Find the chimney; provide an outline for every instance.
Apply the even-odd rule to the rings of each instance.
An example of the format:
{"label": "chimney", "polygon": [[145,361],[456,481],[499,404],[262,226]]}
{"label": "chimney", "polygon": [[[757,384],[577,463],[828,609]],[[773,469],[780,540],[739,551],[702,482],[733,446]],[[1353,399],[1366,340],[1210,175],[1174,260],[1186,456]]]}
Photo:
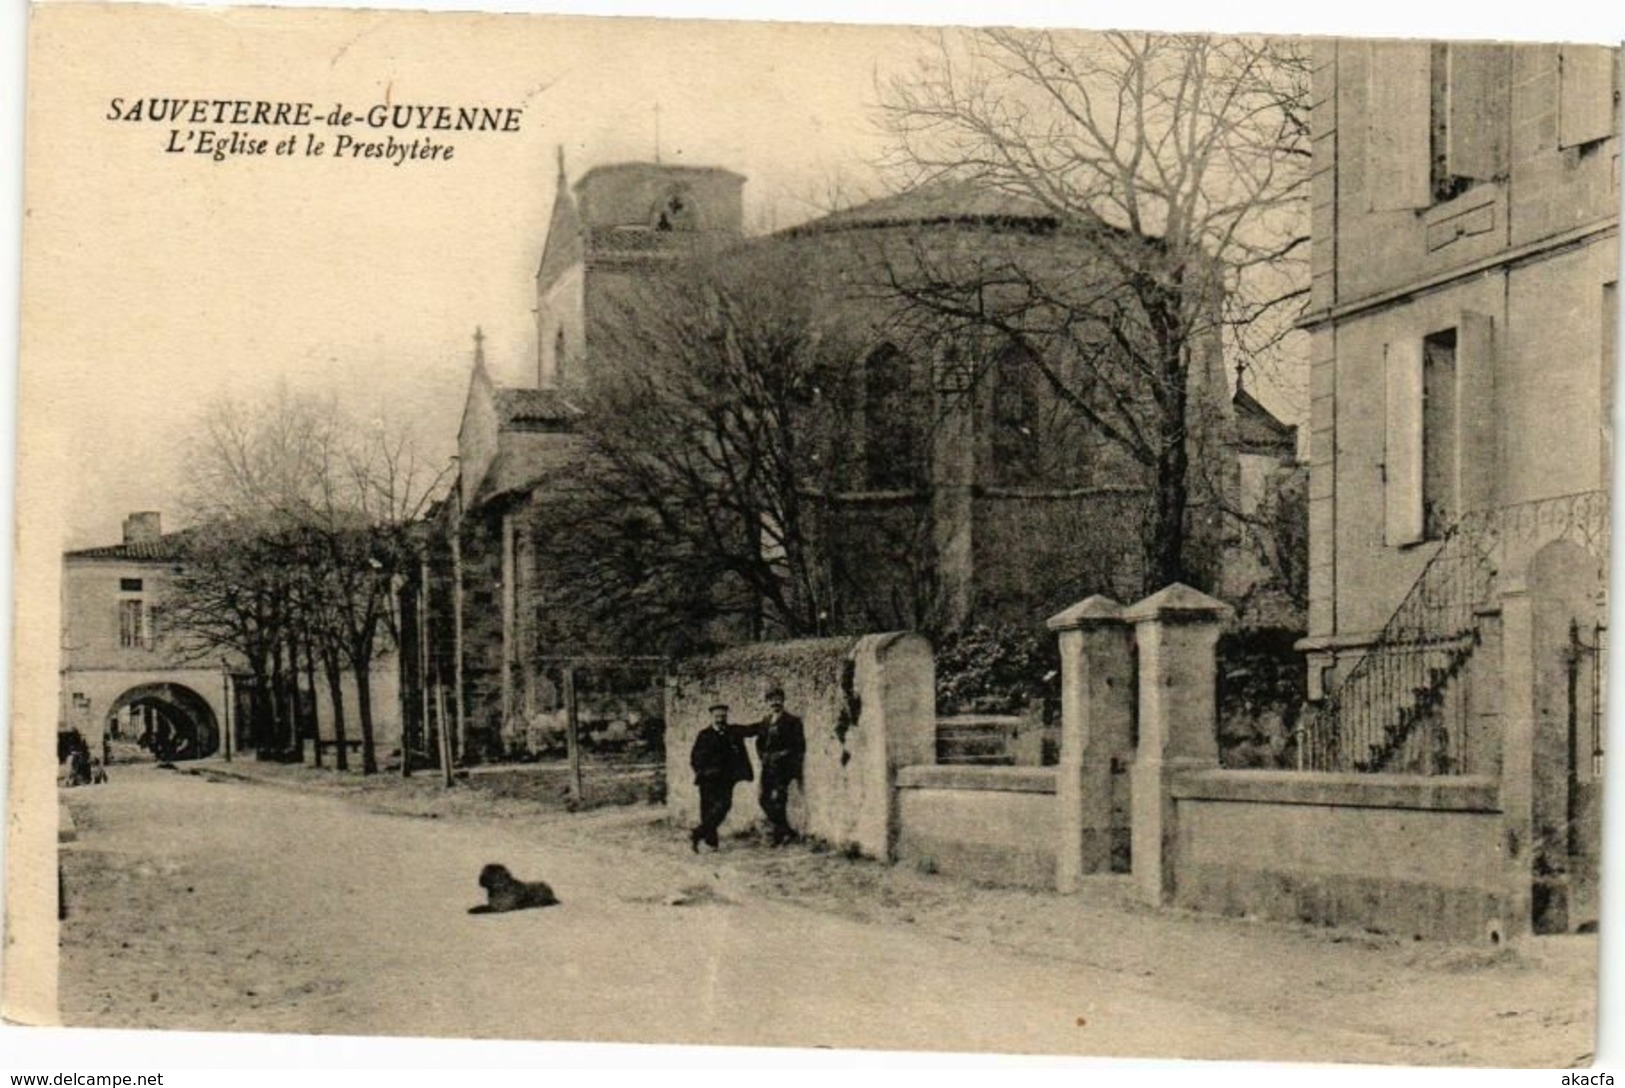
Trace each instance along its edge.
{"label": "chimney", "polygon": [[160,512],[155,511],[131,513],[123,522],[123,541],[125,545],[131,545],[157,542],[161,536]]}

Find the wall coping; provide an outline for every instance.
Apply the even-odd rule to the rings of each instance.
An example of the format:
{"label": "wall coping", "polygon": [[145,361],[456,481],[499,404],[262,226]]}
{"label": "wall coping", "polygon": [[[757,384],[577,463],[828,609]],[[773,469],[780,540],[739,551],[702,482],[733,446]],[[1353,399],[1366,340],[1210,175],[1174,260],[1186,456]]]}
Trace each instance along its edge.
{"label": "wall coping", "polygon": [[1176,582],[1122,610],[1121,617],[1124,622],[1135,624],[1157,621],[1165,623],[1221,623],[1234,616],[1234,611],[1228,604],[1182,583]]}
{"label": "wall coping", "polygon": [[1048,628],[1056,632],[1092,626],[1099,626],[1123,623],[1124,606],[1109,597],[1097,594],[1086,598],[1049,618],[1046,622]]}
{"label": "wall coping", "polygon": [[1269,804],[1480,812],[1493,813],[1501,811],[1498,779],[1492,776],[1416,776],[1412,775],[1275,771],[1208,770],[1181,774],[1170,783],[1171,794],[1175,799],[1244,802]]}
{"label": "wall coping", "polygon": [[1019,714],[968,713],[950,715],[938,714],[935,719],[938,725],[961,726],[1019,726],[1035,722],[1035,718]]}
{"label": "wall coping", "polygon": [[897,775],[898,789],[931,789],[993,792],[1055,793],[1057,778],[1054,767],[989,767],[970,765],[916,765],[900,768]]}

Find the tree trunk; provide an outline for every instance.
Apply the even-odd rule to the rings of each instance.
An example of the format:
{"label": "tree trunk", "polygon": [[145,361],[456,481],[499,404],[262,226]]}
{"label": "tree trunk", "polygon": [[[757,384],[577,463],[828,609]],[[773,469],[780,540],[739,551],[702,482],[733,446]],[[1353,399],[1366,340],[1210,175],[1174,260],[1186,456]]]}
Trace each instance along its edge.
{"label": "tree trunk", "polygon": [[314,639],[308,635],[303,642],[304,655],[303,666],[306,686],[311,695],[309,720],[313,746],[313,755],[314,765],[319,768],[323,766],[318,706],[316,694],[317,690]]}
{"label": "tree trunk", "polygon": [[1154,505],[1144,590],[1149,594],[1175,582],[1188,582],[1186,517],[1189,497],[1189,403],[1190,399],[1189,330],[1181,312],[1182,292],[1144,279],[1139,287],[1156,347],[1161,389]]}
{"label": "tree trunk", "polygon": [[306,733],[306,715],[300,685],[300,646],[296,631],[290,631],[287,643],[288,662],[285,678],[289,711],[291,749],[298,763],[304,762],[304,744]]}
{"label": "tree trunk", "polygon": [[272,710],[272,727],[273,745],[277,758],[282,759],[286,757],[291,748],[290,726],[282,643],[279,638],[273,645],[271,651],[270,703]]}
{"label": "tree trunk", "polygon": [[370,668],[358,662],[353,669],[356,681],[362,746],[362,774],[367,775],[377,774],[377,766],[372,715],[370,685]]}
{"label": "tree trunk", "polygon": [[330,700],[333,707],[335,754],[335,761],[338,771],[348,771],[345,712],[342,689],[342,669],[337,655],[324,651],[324,669],[328,683]]}
{"label": "tree trunk", "polygon": [[265,654],[262,650],[250,658],[249,665],[252,676],[252,684],[249,694],[250,721],[247,733],[257,758],[261,758],[269,744],[269,732],[272,714],[270,704],[270,680]]}
{"label": "tree trunk", "polygon": [[403,579],[397,584],[396,595],[401,611],[397,641],[398,711],[401,728],[400,744],[402,777],[410,777],[412,772],[412,755],[417,740],[422,734],[423,724],[415,719],[419,701],[411,696],[413,692],[421,690],[424,681],[418,672],[418,602],[410,579]]}
{"label": "tree trunk", "polygon": [[1146,584],[1143,588],[1148,595],[1170,584],[1189,581],[1185,561],[1186,539],[1185,524],[1188,496],[1186,482],[1188,455],[1183,441],[1177,436],[1164,435],[1165,444],[1157,468],[1157,482]]}

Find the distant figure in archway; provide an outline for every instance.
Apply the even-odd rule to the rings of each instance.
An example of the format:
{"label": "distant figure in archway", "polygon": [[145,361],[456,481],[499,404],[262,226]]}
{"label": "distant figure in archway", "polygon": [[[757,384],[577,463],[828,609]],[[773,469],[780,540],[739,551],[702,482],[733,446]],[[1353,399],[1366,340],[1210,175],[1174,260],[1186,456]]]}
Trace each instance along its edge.
{"label": "distant figure in archway", "polygon": [[130,712],[132,724],[138,720],[144,723],[136,739],[137,745],[161,763],[199,759],[213,755],[219,749],[220,733],[213,710],[202,696],[183,685],[172,683],[152,683],[130,689],[118,698],[106,713],[104,737],[117,735],[116,724],[122,712]]}

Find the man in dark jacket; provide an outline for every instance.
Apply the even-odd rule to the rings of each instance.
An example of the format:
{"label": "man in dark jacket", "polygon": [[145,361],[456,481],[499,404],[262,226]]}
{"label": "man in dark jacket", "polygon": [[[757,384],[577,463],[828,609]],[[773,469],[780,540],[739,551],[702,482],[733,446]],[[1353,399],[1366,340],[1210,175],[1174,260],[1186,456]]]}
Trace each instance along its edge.
{"label": "man in dark jacket", "polygon": [[700,796],[700,823],[690,832],[691,848],[697,853],[702,840],[715,850],[719,848],[718,830],[729,814],[735,783],[752,780],[753,774],[742,731],[728,723],[728,706],[718,702],[711,707],[712,723],[696,737],[691,754],[691,764]]}
{"label": "man in dark jacket", "polygon": [[771,845],[775,847],[794,840],[797,834],[789,823],[787,813],[790,785],[802,778],[805,750],[805,738],[802,720],[784,710],[785,696],[781,688],[774,686],[765,693],[770,712],[752,731],[755,735],[758,760],[761,766],[760,805],[772,828]]}

